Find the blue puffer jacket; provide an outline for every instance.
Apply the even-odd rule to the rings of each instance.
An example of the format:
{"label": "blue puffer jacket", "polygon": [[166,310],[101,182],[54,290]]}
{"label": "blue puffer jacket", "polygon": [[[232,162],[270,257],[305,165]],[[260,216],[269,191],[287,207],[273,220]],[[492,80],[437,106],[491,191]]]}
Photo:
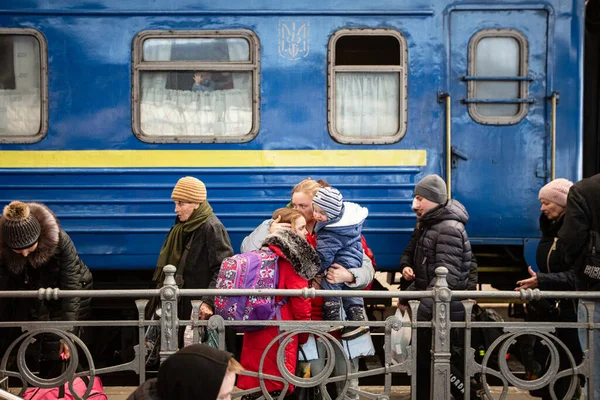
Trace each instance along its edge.
{"label": "blue puffer jacket", "polygon": [[323,273],[331,264],[337,263],[348,269],[357,268],[361,267],[363,262],[363,250],[361,240],[361,232],[363,223],[368,215],[368,210],[355,203],[349,202],[344,202],[341,216],[334,220],[323,222],[318,222],[315,227],[315,231],[317,238],[317,244],[316,249],[321,261],[319,273]]}

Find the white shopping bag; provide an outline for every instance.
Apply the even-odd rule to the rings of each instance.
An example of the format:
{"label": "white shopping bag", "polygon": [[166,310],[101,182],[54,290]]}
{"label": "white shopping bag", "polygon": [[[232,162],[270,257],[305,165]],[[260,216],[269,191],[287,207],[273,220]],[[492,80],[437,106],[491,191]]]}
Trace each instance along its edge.
{"label": "white shopping bag", "polygon": [[[411,338],[411,328],[410,325],[403,326],[398,330],[391,330],[391,343],[392,357],[396,362],[401,363],[406,359],[407,355],[407,348],[410,344]],[[410,323],[410,318],[407,312],[397,309],[395,316],[403,323]]]}
{"label": "white shopping bag", "polygon": [[301,345],[303,353],[303,361],[307,361],[314,360],[319,358],[316,341],[314,335],[310,334],[308,339],[306,343],[302,345]]}

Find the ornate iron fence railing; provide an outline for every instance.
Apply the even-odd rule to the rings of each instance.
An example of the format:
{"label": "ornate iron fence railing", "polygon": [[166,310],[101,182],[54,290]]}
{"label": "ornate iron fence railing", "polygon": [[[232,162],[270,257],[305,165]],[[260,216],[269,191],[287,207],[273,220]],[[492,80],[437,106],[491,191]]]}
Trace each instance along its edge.
{"label": "ornate iron fence railing", "polygon": [[[278,362],[280,377],[267,374],[262,371],[241,373],[259,378],[260,388],[237,392],[232,397],[237,398],[252,392],[261,391],[267,400],[271,398],[263,382],[267,379],[276,380],[285,384],[280,399],[290,384],[300,387],[321,386],[323,398],[330,399],[324,386],[331,382],[345,382],[337,398],[342,400],[345,394],[353,393],[371,399],[389,400],[392,387],[392,374],[406,374],[410,376],[412,398],[416,400],[417,378],[417,331],[430,328],[432,335],[431,347],[426,346],[431,354],[431,399],[450,399],[453,377],[451,373],[451,329],[455,329],[464,343],[464,381],[460,388],[465,394],[470,392],[471,378],[481,376],[481,396],[492,399],[488,376],[493,377],[503,385],[499,398],[506,398],[510,384],[526,391],[548,386],[553,393],[553,384],[560,378],[570,377],[571,381],[566,398],[572,398],[578,383],[579,376],[585,377],[588,394],[593,399],[594,377],[594,330],[600,327],[593,319],[595,302],[600,302],[600,292],[542,292],[536,289],[513,292],[451,291],[446,281],[447,269],[443,267],[437,268],[437,284],[428,291],[324,291],[307,288],[300,290],[205,290],[179,289],[174,282],[175,267],[166,266],[164,284],[160,289],[136,290],[63,291],[51,288],[34,291],[0,291],[0,300],[9,298],[46,300],[79,297],[104,298],[134,298],[138,314],[138,320],[80,321],[0,321],[0,334],[4,328],[21,328],[23,332],[4,352],[0,365],[0,399],[20,399],[29,386],[44,388],[58,387],[67,383],[71,386],[75,378],[86,376],[91,379],[83,399],[89,395],[94,376],[131,370],[138,375],[140,384],[146,380],[146,358],[150,350],[146,338],[149,328],[153,327],[160,332],[160,348],[159,355],[161,362],[179,349],[179,330],[190,326],[193,333],[193,343],[199,343],[201,329],[208,329],[218,334],[218,347],[225,348],[225,327],[242,325],[279,326],[280,334],[266,348],[264,355],[275,342],[282,348],[297,334],[312,333],[326,348],[326,365],[322,372],[312,378],[301,378],[288,371],[281,358]],[[409,300],[411,319],[403,322],[393,315],[382,321],[351,322],[311,321],[227,321],[216,315],[207,320],[199,320],[200,301],[192,300],[192,315],[190,320],[178,320],[178,308],[182,299],[194,299],[206,296],[235,296],[256,294],[313,297],[326,295],[330,296],[376,298],[397,298]],[[484,322],[471,320],[471,310],[478,299],[510,299],[522,301],[545,299],[579,299],[587,311],[588,319],[586,323],[536,322]],[[97,368],[91,353],[84,342],[72,331],[74,327],[108,327],[137,327],[139,344],[134,347],[134,355],[132,361],[109,367]],[[327,331],[334,325],[353,326],[365,325],[384,330],[384,362],[381,367],[365,371],[352,372],[350,362],[339,341]],[[42,334],[57,335],[69,348],[71,356],[63,373],[54,379],[42,379],[28,367],[26,360],[27,348]],[[548,349],[550,356],[549,368],[544,375],[534,380],[520,379],[507,365],[506,356],[510,347],[523,335],[537,336]],[[585,330],[587,337],[587,347],[583,349],[584,359],[578,364],[567,346],[553,334],[558,327]],[[476,360],[472,346],[473,329],[502,329],[502,333],[489,347],[480,363]],[[400,329],[411,329],[412,342],[407,349],[407,357],[398,363],[392,355],[392,332]],[[349,380],[382,374],[384,383],[381,393],[371,393],[349,385]],[[433,299],[433,318],[430,322],[416,320],[421,299]],[[161,316],[157,320],[145,318],[148,298],[160,296]],[[451,301],[461,300],[465,310],[464,321],[450,321]],[[341,376],[331,376],[336,354],[344,354],[347,372]],[[20,392],[16,395],[7,392],[9,377],[21,381]],[[565,354],[569,362],[569,368],[559,370],[559,353]],[[85,370],[78,368],[81,354],[86,358]],[[497,369],[490,366],[493,357],[497,363]],[[335,346],[343,351],[336,353]]]}

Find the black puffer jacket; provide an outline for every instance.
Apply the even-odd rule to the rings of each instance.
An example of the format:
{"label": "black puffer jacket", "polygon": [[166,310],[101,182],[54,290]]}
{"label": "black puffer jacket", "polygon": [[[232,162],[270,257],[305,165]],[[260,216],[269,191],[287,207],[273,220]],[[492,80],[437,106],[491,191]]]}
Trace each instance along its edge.
{"label": "black puffer jacket", "polygon": [[569,192],[563,225],[558,234],[559,239],[563,241],[564,245],[566,263],[575,266],[577,281],[577,290],[583,290],[600,291],[600,280],[592,280],[583,274],[585,260],[590,232],[592,230],[600,233],[600,173],[589,178],[584,179],[574,184],[571,188]]}
{"label": "black puffer jacket", "polygon": [[[415,230],[415,245],[412,261],[404,258],[402,262],[412,266],[415,275],[415,279],[406,290],[427,290],[433,288],[436,280],[435,269],[442,266],[448,269],[447,282],[451,290],[467,290],[472,255],[471,247],[465,227],[468,220],[468,214],[463,205],[455,200],[449,200],[445,205],[441,205],[424,214],[420,219]],[[432,315],[432,299],[423,299],[418,314],[418,320],[430,320]],[[464,316],[464,308],[460,302],[456,301],[451,303],[451,320],[461,320]]]}
{"label": "black puffer jacket", "polygon": [[[566,291],[575,290],[576,279],[574,266],[568,265],[565,260],[565,251],[563,243],[558,237],[558,233],[563,224],[564,216],[554,221],[550,220],[543,214],[540,217],[540,228],[542,232],[542,237],[536,251],[536,261],[539,271],[537,275],[538,281],[538,289],[543,290]],[[556,316],[559,320],[570,321],[576,321],[576,311],[574,302],[569,299],[565,300],[561,300],[559,304],[560,310],[560,316],[556,312]],[[536,309],[549,311],[548,307],[554,309],[556,301],[548,298],[543,300],[531,302],[534,307],[527,310]],[[542,315],[535,316],[534,318],[546,316],[547,312],[543,312]],[[553,313],[559,310],[554,310]]]}
{"label": "black puffer jacket", "polygon": [[[56,218],[50,210],[42,204],[28,203],[31,213],[40,222],[41,232],[37,249],[26,257],[15,253],[8,247],[2,237],[2,219],[0,219],[0,291],[19,290],[37,290],[41,288],[57,288],[67,290],[92,289],[92,274],[79,257],[74,245],[68,234],[61,229]],[[56,321],[60,320],[73,321],[89,319],[90,310],[90,298],[71,298],[55,300],[21,299],[1,299],[0,304],[0,321]],[[36,344],[29,349],[31,354],[41,360],[59,360],[59,342],[54,335],[42,335]],[[3,330],[0,336],[0,355],[6,348],[20,333],[14,330]]]}
{"label": "black puffer jacket", "polygon": [[[46,206],[36,203],[28,203],[31,213],[40,222],[41,232],[37,249],[27,257],[14,253],[5,243],[2,237],[2,222],[0,218],[0,290],[36,290],[40,288],[57,288],[67,290],[75,290],[88,289],[92,288],[92,275],[87,267],[79,257],[74,245],[68,234],[61,229],[55,216]],[[70,299],[18,301],[15,307],[9,305],[10,301],[3,300],[0,304],[0,316],[4,317],[6,313],[10,314],[12,320],[62,320],[75,321],[84,319],[88,317],[90,306],[90,299],[68,298]]]}
{"label": "black puffer jacket", "polygon": [[549,220],[543,213],[540,217],[540,228],[542,233],[542,237],[536,251],[536,262],[539,270],[538,277],[538,286],[540,290],[575,290],[575,272],[574,268],[566,263],[565,256],[565,249],[562,240],[559,240],[558,233],[563,224],[564,216],[554,221]]}

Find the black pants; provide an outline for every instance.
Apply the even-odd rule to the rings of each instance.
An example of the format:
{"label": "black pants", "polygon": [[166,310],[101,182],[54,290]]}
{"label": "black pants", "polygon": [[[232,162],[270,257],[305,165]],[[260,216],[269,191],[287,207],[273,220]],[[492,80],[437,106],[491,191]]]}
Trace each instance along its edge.
{"label": "black pants", "polygon": [[[454,399],[477,399],[476,388],[471,384],[471,393],[465,396],[464,361],[464,329],[451,329],[450,335],[451,369],[451,392]],[[431,394],[430,388],[432,368],[431,362],[432,340],[432,329],[419,328],[417,332],[417,338],[418,342],[417,349],[417,400],[430,400]]]}
{"label": "black pants", "polygon": [[[576,329],[557,328],[555,334],[558,339],[564,343],[571,353],[577,366],[581,363],[583,356]],[[538,378],[546,373],[550,364],[550,354],[547,347],[540,342],[539,338],[527,336],[528,341],[525,348],[532,348],[533,358],[540,368]],[[568,376],[560,379],[555,383],[554,390],[557,399],[563,399],[568,391],[570,386],[572,377]],[[562,347],[556,344],[559,354],[559,372],[569,369],[572,367],[567,355]],[[538,390],[530,392],[533,396],[540,397],[545,400],[550,400],[551,398],[549,387],[545,387]],[[574,398],[578,398],[579,390],[575,391]],[[524,359],[526,355],[531,356],[528,352],[522,355]],[[523,359],[524,363],[528,361]]]}

